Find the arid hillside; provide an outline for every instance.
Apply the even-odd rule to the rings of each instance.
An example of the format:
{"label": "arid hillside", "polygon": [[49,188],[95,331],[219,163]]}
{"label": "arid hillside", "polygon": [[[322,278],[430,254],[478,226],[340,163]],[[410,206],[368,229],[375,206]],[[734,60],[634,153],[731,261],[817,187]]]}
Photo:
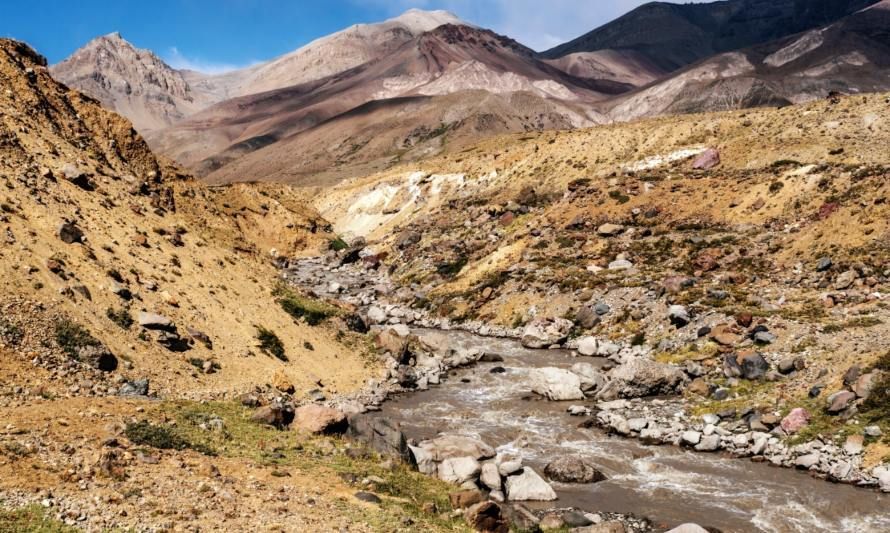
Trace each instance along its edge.
{"label": "arid hillside", "polygon": [[[0,58],[2,129],[0,162],[3,238],[0,260],[3,266],[4,324],[21,332],[21,346],[6,344],[22,362],[34,360],[64,377],[42,386],[56,387],[58,394],[78,385],[78,372],[67,369],[72,363],[53,337],[54,323],[64,318],[103,344],[118,362],[118,372],[94,383],[93,388],[119,387],[118,376],[128,380],[149,379],[151,390],[178,396],[200,396],[266,385],[280,371],[305,389],[325,374],[325,386],[344,391],[362,384],[368,371],[360,354],[334,340],[334,333],[298,324],[274,304],[275,256],[310,253],[326,248],[330,237],[322,220],[286,188],[244,186],[210,189],[188,178],[168,162],[157,159],[127,121],[100,108],[95,101],[61,86],[50,77],[42,58],[21,43],[3,40]],[[285,344],[287,362],[264,354],[257,340],[258,326],[276,332]]]}

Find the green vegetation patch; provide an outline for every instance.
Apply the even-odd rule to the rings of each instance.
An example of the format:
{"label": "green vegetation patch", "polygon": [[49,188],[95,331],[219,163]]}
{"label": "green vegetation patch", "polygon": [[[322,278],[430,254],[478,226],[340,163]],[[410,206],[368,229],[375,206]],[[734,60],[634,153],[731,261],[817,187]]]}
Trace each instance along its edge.
{"label": "green vegetation patch", "polygon": [[68,319],[62,319],[55,324],[55,338],[58,345],[72,358],[79,358],[79,349],[89,346],[101,346],[101,342],[97,339],[84,327]]}
{"label": "green vegetation patch", "polygon": [[338,308],[318,300],[305,297],[282,285],[276,288],[274,295],[282,309],[297,320],[304,319],[309,325],[314,326],[319,324],[331,317],[339,315],[340,311]]}
{"label": "green vegetation patch", "polygon": [[174,428],[160,425],[155,425],[147,421],[140,421],[126,425],[125,435],[133,444],[166,450],[180,450],[191,449],[210,456],[217,455],[212,448],[201,443],[194,443],[184,437]]}
{"label": "green vegetation patch", "polygon": [[109,307],[106,311],[106,315],[109,319],[120,327],[125,330],[129,330],[132,325],[133,325],[134,321],[128,310],[124,308],[117,310]]}
{"label": "green vegetation patch", "polygon": [[279,337],[272,331],[261,326],[256,326],[257,332],[257,338],[260,343],[260,348],[263,352],[273,356],[282,361],[288,361],[285,348]]}
{"label": "green vegetation patch", "polygon": [[0,533],[76,533],[78,530],[46,516],[45,510],[37,504],[13,510],[8,510],[0,509]]}

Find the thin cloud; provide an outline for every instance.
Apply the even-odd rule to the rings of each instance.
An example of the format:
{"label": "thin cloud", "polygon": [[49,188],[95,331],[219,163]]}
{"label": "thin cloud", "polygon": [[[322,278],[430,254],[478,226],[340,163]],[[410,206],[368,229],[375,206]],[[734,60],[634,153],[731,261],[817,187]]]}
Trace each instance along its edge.
{"label": "thin cloud", "polygon": [[177,47],[171,47],[168,51],[162,58],[168,65],[175,69],[182,70],[190,70],[212,75],[222,74],[251,66],[259,62],[254,61],[241,65],[209,61],[194,57],[190,57],[180,52]]}

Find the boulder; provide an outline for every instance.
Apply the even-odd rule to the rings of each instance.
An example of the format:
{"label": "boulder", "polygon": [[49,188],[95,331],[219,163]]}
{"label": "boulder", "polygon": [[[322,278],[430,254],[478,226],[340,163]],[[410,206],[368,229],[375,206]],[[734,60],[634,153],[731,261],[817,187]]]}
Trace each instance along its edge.
{"label": "boulder", "polygon": [[593,356],[597,354],[598,341],[595,337],[588,336],[580,338],[577,343],[578,347],[577,349],[578,353],[584,356]]}
{"label": "boulder", "polygon": [[438,477],[443,481],[454,484],[459,485],[471,480],[475,480],[481,472],[481,464],[473,457],[457,457],[445,459],[438,465]]}
{"label": "boulder", "polygon": [[507,477],[506,482],[506,493],[508,501],[552,501],[557,499],[557,495],[550,485],[530,467],[525,467],[520,474]]}
{"label": "boulder", "polygon": [[500,490],[502,485],[501,481],[501,477],[496,464],[492,462],[487,462],[482,465],[480,475],[480,482],[486,487],[491,490]]}
{"label": "boulder", "polygon": [[382,455],[393,457],[406,461],[411,461],[411,456],[406,437],[397,424],[387,419],[359,415],[355,415],[348,418],[348,428],[347,435],[352,438],[367,445],[372,449]]}
{"label": "boulder", "polygon": [[848,289],[853,286],[857,279],[858,275],[855,270],[850,270],[841,274],[836,278],[834,288],[837,290],[844,290]]}
{"label": "boulder", "polygon": [[83,233],[74,222],[64,222],[58,227],[57,234],[60,240],[67,244],[80,243],[84,237]]}
{"label": "boulder", "polygon": [[590,363],[576,363],[571,368],[571,372],[577,375],[580,379],[580,388],[585,393],[589,393],[598,391],[606,384],[607,380],[606,375]]}
{"label": "boulder", "polygon": [[174,326],[174,322],[170,319],[164,316],[158,314],[142,311],[138,314],[138,325],[147,329],[158,329],[163,330],[172,329]]}
{"label": "boulder", "polygon": [[422,448],[409,445],[412,462],[420,473],[431,476],[438,474],[438,466],[431,451]]}
{"label": "boulder", "polygon": [[668,531],[667,533],[709,533],[708,530],[696,524],[692,523],[687,523],[679,526]]}
{"label": "boulder", "polygon": [[564,483],[572,483],[585,484],[594,483],[606,479],[605,475],[597,469],[595,465],[583,458],[578,456],[565,456],[556,459],[547,464],[544,470],[544,474],[552,481]]}
{"label": "boulder", "polygon": [[624,232],[625,228],[621,225],[609,223],[607,223],[598,227],[597,231],[598,235],[605,237],[611,237],[616,236]]}
{"label": "boulder", "polygon": [[761,379],[769,370],[769,363],[765,360],[761,354],[753,352],[744,352],[737,354],[729,354],[725,356],[723,368],[724,374],[728,377],[740,377],[750,380]]}
{"label": "boulder", "polygon": [[641,357],[637,357],[613,369],[608,375],[611,380],[618,383],[618,396],[625,398],[632,398],[666,394],[675,394],[681,391],[687,382],[687,376],[680,368]]}
{"label": "boulder", "polygon": [[480,503],[485,499],[483,494],[477,489],[470,489],[456,492],[449,494],[449,500],[453,509],[464,509]]}
{"label": "boulder", "polygon": [[546,319],[535,319],[525,326],[522,332],[521,343],[524,347],[535,349],[542,349],[564,341],[573,327],[573,323],[568,320],[560,318]]}
{"label": "boulder", "polygon": [[856,398],[856,394],[849,391],[840,391],[829,396],[827,403],[827,410],[829,414],[838,414],[846,410]]}
{"label": "boulder", "polygon": [[700,170],[710,170],[721,164],[721,159],[719,151],[713,148],[709,148],[695,159],[693,163],[693,169]]}
{"label": "boulder", "polygon": [[858,398],[867,399],[878,382],[881,375],[881,371],[874,371],[860,376],[852,386],[851,388]]}
{"label": "boulder", "polygon": [[111,372],[117,369],[118,365],[118,360],[105,346],[101,345],[89,345],[83,346],[77,349],[78,360],[83,363],[92,368],[106,372]]}
{"label": "boulder", "polygon": [[466,521],[473,530],[483,533],[508,533],[510,529],[508,520],[505,517],[500,506],[496,503],[491,501],[486,501],[475,504],[465,512]]}
{"label": "boulder", "polygon": [[856,455],[861,454],[864,448],[864,435],[849,435],[847,438],[843,447],[845,453],[849,455]]}
{"label": "boulder", "polygon": [[671,305],[668,310],[668,317],[671,323],[678,328],[681,328],[687,325],[690,321],[690,316],[685,306],[679,305]]}
{"label": "boulder", "polygon": [[800,408],[794,408],[787,416],[783,418],[780,424],[781,428],[788,434],[792,434],[796,433],[808,425],[811,418],[810,414],[806,409]]}
{"label": "boulder", "polygon": [[387,316],[385,311],[379,307],[375,306],[371,306],[367,311],[367,315],[368,321],[374,324],[379,324],[383,323],[387,320]]}
{"label": "boulder", "polygon": [[543,396],[552,401],[567,401],[584,399],[584,394],[581,388],[581,378],[576,374],[567,370],[549,367],[534,369],[529,373],[530,384],[532,391]]}
{"label": "boulder", "polygon": [[395,328],[387,328],[377,332],[374,338],[376,346],[384,352],[389,352],[393,358],[402,363],[406,362],[406,355],[408,354],[409,340],[407,336],[400,335],[403,332]]}
{"label": "boulder", "polygon": [[146,377],[138,380],[128,381],[122,384],[118,391],[118,395],[123,396],[147,396],[149,393],[149,381]]}
{"label": "boulder", "polygon": [[252,422],[273,426],[280,429],[285,427],[293,421],[294,417],[294,411],[292,407],[288,405],[279,403],[275,403],[258,408],[251,417]]}
{"label": "boulder", "polygon": [[588,306],[583,306],[576,314],[575,318],[579,326],[585,329],[592,329],[600,323],[601,319],[600,317],[592,307]]}
{"label": "boulder", "polygon": [[323,406],[310,404],[299,407],[295,411],[293,425],[295,428],[315,434],[323,434],[327,435],[344,433],[348,427],[348,423],[346,414],[339,410]]}
{"label": "boulder", "polygon": [[450,458],[469,457],[479,460],[491,458],[496,455],[495,450],[480,440],[472,437],[456,435],[443,435],[431,440],[424,441],[419,443],[418,447],[429,452],[432,456],[434,461],[440,462]]}

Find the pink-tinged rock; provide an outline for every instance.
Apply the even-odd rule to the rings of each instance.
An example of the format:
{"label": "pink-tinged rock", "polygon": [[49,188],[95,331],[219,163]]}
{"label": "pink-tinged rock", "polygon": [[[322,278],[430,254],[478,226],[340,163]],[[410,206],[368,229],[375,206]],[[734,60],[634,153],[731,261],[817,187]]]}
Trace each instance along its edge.
{"label": "pink-tinged rock", "polygon": [[781,422],[781,426],[784,431],[789,434],[793,434],[796,433],[808,425],[811,418],[810,414],[806,409],[800,408],[794,408]]}
{"label": "pink-tinged rock", "polygon": [[348,427],[347,417],[344,413],[338,410],[318,405],[311,404],[297,408],[296,410],[293,424],[295,428],[315,434],[332,434],[343,433]]}
{"label": "pink-tinged rock", "polygon": [[720,154],[718,150],[712,148],[707,150],[703,153],[694,161],[693,166],[694,169],[703,170],[709,170],[719,165],[721,162]]}

